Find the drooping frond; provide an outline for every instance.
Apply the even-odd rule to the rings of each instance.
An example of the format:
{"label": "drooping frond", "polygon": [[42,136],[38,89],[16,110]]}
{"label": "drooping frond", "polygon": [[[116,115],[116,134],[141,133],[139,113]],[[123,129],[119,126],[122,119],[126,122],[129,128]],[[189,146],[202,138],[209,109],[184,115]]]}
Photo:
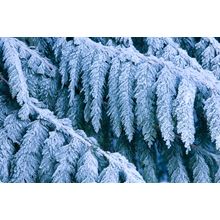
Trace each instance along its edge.
{"label": "drooping frond", "polygon": [[122,65],[121,70],[119,77],[119,88],[118,92],[119,102],[119,106],[122,124],[124,125],[125,132],[128,137],[128,140],[131,141],[133,137],[134,129],[134,109],[133,90],[133,86],[131,68],[132,68],[131,63],[127,62]]}
{"label": "drooping frond", "polygon": [[6,131],[3,127],[1,130],[0,128],[0,181],[3,182],[9,182],[10,178],[10,172],[11,162],[13,158],[13,155],[15,151],[15,149],[11,140],[10,140]]}
{"label": "drooping frond", "polygon": [[28,125],[29,125],[30,121],[31,120],[21,120],[18,116],[17,112],[14,112],[6,117],[4,123],[4,128],[7,133],[8,137],[9,138],[10,138],[12,142],[16,144],[20,144],[22,140],[23,136],[24,135]]}
{"label": "drooping frond", "polygon": [[178,88],[178,94],[176,99],[176,103],[175,114],[177,118],[177,133],[181,134],[181,139],[185,146],[188,150],[190,149],[190,145],[194,143],[195,130],[194,119],[194,102],[196,94],[196,87],[194,83],[184,78],[185,79],[182,79]]}
{"label": "drooping frond", "polygon": [[155,129],[156,123],[155,115],[156,113],[156,92],[155,94],[156,85],[157,69],[155,68],[153,60],[152,59],[152,63],[144,63],[139,65],[136,77],[135,99],[136,99],[135,113],[137,120],[137,125],[142,131],[143,137],[144,135],[144,140],[147,141],[149,146],[151,146],[156,136],[156,127]]}
{"label": "drooping frond", "polygon": [[74,177],[76,173],[76,169],[78,158],[79,160],[80,154],[82,149],[80,145],[83,144],[80,142],[76,140],[78,139],[72,139],[70,143],[59,148],[55,154],[56,161],[58,162],[56,169],[52,177],[52,182],[65,183],[72,182],[74,181]]}
{"label": "drooping frond", "polygon": [[38,174],[38,170],[41,160],[41,155],[42,147],[43,143],[47,136],[48,132],[47,128],[42,125],[40,121],[35,121],[30,124],[28,129],[22,140],[19,151],[16,154],[14,158],[13,165],[13,172],[11,180],[11,182],[25,182],[29,183],[38,181],[37,180]]}
{"label": "drooping frond", "polygon": [[220,149],[220,111],[220,96],[218,95],[212,94],[205,102],[205,107],[206,115],[208,123],[212,141],[216,143],[216,149]]}
{"label": "drooping frond", "polygon": [[158,178],[156,172],[156,161],[153,155],[154,155],[151,149],[147,146],[145,142],[140,139],[135,144],[136,149],[135,150],[137,164],[137,168],[140,173],[143,177],[145,181],[151,183],[158,182]]}
{"label": "drooping frond", "polygon": [[196,52],[195,50],[196,57],[204,69],[208,69],[209,70],[219,79],[220,77],[220,64],[219,66],[220,58],[220,45],[218,41],[214,38],[201,38],[201,40],[196,44],[195,48]]}
{"label": "drooping frond", "polygon": [[98,161],[96,157],[95,157],[91,151],[92,150],[87,150],[86,153],[83,154],[79,160],[77,164],[77,168],[76,179],[77,182],[88,183],[96,182],[98,178]]}
{"label": "drooping frond", "polygon": [[101,126],[100,123],[101,118],[103,97],[104,89],[105,78],[109,67],[106,55],[105,54],[98,51],[96,51],[93,60],[91,67],[90,77],[90,86],[92,98],[91,107],[91,112],[92,124],[96,132],[98,132]]}
{"label": "drooping frond", "polygon": [[220,49],[218,41],[213,38],[201,38],[200,43],[199,41],[196,45],[196,54],[197,58],[201,64],[203,68],[207,69],[211,69],[211,60],[212,60],[220,53]]}
{"label": "drooping frond", "polygon": [[[82,97],[80,95],[76,95],[73,101],[73,105],[70,107],[69,108],[66,115],[72,122],[72,126],[75,128],[81,128],[84,121],[84,116],[82,111],[81,111],[84,105]],[[66,107],[65,105],[64,108]]]}
{"label": "drooping frond", "polygon": [[176,94],[176,75],[174,74],[166,67],[167,68],[163,68],[161,73],[159,77],[158,77],[156,90],[157,98],[157,115],[158,121],[163,138],[169,148],[171,146],[171,142],[173,141],[175,137],[174,132],[174,124],[172,115],[173,107],[173,101]]}
{"label": "drooping frond", "polygon": [[192,151],[192,155],[190,159],[190,166],[192,171],[193,181],[195,183],[209,183],[211,182],[210,171],[208,166],[203,156],[198,152],[195,151],[195,149],[193,153]]}
{"label": "drooping frond", "polygon": [[55,171],[57,162],[55,156],[56,152],[65,144],[65,139],[63,135],[60,132],[52,131],[50,132],[49,133],[49,137],[44,141],[43,145],[42,154],[42,158],[41,163],[39,169],[39,180],[42,182],[47,182],[47,183],[52,181],[52,176]]}
{"label": "drooping frond", "polygon": [[84,112],[84,117],[86,122],[90,122],[89,121],[91,118],[91,110],[90,105],[91,107],[91,103],[90,88],[90,76],[89,71],[90,67],[92,64],[93,57],[94,53],[94,49],[90,49],[85,57],[84,56],[82,67],[82,72],[83,70],[82,77],[82,87],[83,85],[82,91],[84,95],[84,101],[85,105]]}
{"label": "drooping frond", "polygon": [[109,88],[108,99],[109,97],[108,114],[110,116],[111,124],[112,122],[113,131],[117,137],[119,137],[121,133],[121,124],[119,106],[119,102],[118,97],[119,99],[118,92],[119,83],[118,78],[119,74],[118,73],[120,69],[120,61],[118,58],[114,58],[112,61],[111,69],[110,69],[108,81]]}
{"label": "drooping frond", "polygon": [[68,98],[68,89],[66,88],[62,90],[58,95],[57,100],[55,106],[55,114],[56,114],[58,118],[62,118],[66,117],[68,109],[68,101],[67,96]]}
{"label": "drooping frond", "polygon": [[13,98],[17,97],[17,102],[21,105],[28,102],[29,96],[28,88],[26,82],[26,80],[23,73],[22,66],[17,49],[18,49],[16,44],[15,43],[13,39],[13,41],[7,38],[3,38],[2,40],[2,44],[3,56],[5,57],[4,62],[4,68],[8,70],[9,83],[11,91],[12,97]]}
{"label": "drooping frond", "polygon": [[184,165],[182,155],[182,151],[181,146],[180,146],[176,144],[175,147],[173,147],[167,150],[166,159],[167,157],[167,167],[168,175],[170,182],[175,183],[186,183],[190,182],[186,169]]}

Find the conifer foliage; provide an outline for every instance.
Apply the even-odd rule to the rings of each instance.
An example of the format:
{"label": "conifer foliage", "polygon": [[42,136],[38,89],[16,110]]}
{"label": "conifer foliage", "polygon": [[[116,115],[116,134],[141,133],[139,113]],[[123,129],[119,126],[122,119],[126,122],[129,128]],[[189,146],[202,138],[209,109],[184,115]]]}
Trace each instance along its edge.
{"label": "conifer foliage", "polygon": [[93,182],[105,183],[184,182],[220,182],[220,95],[220,47],[219,38],[131,38],[127,37],[79,38],[0,38],[0,182],[26,183],[39,182],[48,183],[89,183]]}

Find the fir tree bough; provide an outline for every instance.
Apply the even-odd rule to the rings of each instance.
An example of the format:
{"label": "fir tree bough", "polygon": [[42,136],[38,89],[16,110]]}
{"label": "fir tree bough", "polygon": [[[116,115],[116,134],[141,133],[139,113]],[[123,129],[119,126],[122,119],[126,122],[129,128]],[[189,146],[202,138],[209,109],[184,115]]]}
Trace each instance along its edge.
{"label": "fir tree bough", "polygon": [[198,182],[220,182],[220,82],[219,65],[220,49],[219,38],[140,38],[120,37],[66,38],[41,38],[0,38],[0,181],[6,183],[10,182],[41,183],[122,183],[171,182],[179,183]]}

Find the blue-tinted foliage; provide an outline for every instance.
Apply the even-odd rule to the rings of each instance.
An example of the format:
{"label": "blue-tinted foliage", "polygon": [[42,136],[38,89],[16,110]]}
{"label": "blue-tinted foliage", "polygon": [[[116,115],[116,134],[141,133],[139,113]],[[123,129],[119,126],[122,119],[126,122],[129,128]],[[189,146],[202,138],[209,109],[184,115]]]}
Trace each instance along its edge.
{"label": "blue-tinted foliage", "polygon": [[217,38],[138,38],[121,37],[65,38],[0,38],[0,182],[74,182],[78,183],[99,182],[124,182],[133,183],[169,181],[170,182],[220,182],[220,176],[220,66],[220,45]]}

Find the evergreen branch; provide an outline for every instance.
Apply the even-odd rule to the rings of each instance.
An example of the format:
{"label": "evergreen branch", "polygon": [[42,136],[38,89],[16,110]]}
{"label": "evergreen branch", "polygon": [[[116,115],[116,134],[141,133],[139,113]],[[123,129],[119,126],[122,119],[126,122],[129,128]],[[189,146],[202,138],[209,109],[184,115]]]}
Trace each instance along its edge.
{"label": "evergreen branch", "polygon": [[[134,77],[139,80],[141,77],[141,72],[137,69],[142,65],[146,68],[151,65],[151,71],[155,72],[156,76],[160,78],[156,82],[158,93],[163,94],[171,97],[167,99],[164,98],[165,102],[161,101],[161,107],[167,102],[167,108],[171,109],[174,104],[174,97],[176,93],[176,86],[180,78],[184,78],[188,81],[194,82],[199,91],[207,97],[210,90],[215,91],[219,94],[219,84],[214,76],[207,71],[203,71],[195,59],[190,58],[179,46],[170,39],[157,39],[161,44],[155,51],[160,51],[163,58],[158,59],[158,58],[149,56],[147,57],[141,54],[133,48],[119,48],[98,44],[86,38],[75,38],[72,45],[76,50],[82,50],[84,54],[89,54],[86,56],[82,56],[82,90],[85,95],[85,99],[84,118],[87,123],[91,118],[93,126],[96,132],[99,130],[100,126],[99,120],[100,118],[101,110],[100,106],[102,101],[98,102],[97,96],[94,96],[94,89],[91,97],[91,88],[100,88],[98,86],[94,87],[97,81],[97,77],[94,74],[90,75],[90,70],[94,62],[93,60],[97,54],[104,54],[108,57],[111,67],[109,75],[108,112],[111,121],[114,122],[113,126],[113,130],[117,137],[120,135],[120,124],[122,124],[129,140],[132,140],[134,129],[134,119],[133,107],[134,107],[132,90],[133,86]],[[174,127],[173,124],[172,113],[169,109],[167,113],[171,116],[163,118],[171,122],[169,126],[160,120],[164,112],[157,106],[157,118],[159,118],[159,124],[164,126],[162,134],[168,133],[165,139],[167,141],[168,147],[173,139],[172,131]],[[142,131],[145,138],[151,145],[155,137],[155,130],[146,117],[144,122],[141,115],[137,120],[138,126],[142,120]],[[141,110],[144,99],[140,98],[136,98],[135,111],[139,108],[139,112]],[[176,53],[179,54],[179,58],[181,62],[185,62],[184,66],[174,63],[172,59]],[[166,85],[165,81],[161,78],[165,71],[167,75],[174,76]],[[117,59],[120,60],[120,65],[116,71],[116,72],[112,72]],[[174,51],[172,57],[168,57],[165,55],[169,53],[169,47]],[[155,114],[152,106],[149,110],[152,119]],[[145,74],[142,81],[148,80],[149,74]],[[161,50],[162,45],[166,46],[167,50]],[[137,82],[136,91],[140,90]],[[119,103],[113,100],[118,97]],[[124,84],[128,85],[126,91],[125,89]],[[166,91],[165,90],[167,86],[171,88]],[[128,63],[130,63],[130,67],[127,69]],[[111,78],[113,73],[114,73],[114,79]],[[169,130],[166,131],[166,126],[168,126]],[[155,86],[153,82],[151,86]],[[98,94],[102,94],[101,90]],[[171,90],[173,94],[169,94]],[[140,115],[137,111],[136,115]],[[135,71],[139,71],[138,72],[134,74]],[[117,104],[119,108],[117,111]],[[125,80],[125,76],[128,78]],[[153,62],[155,66],[152,65]]]}
{"label": "evergreen branch", "polygon": [[[135,39],[115,38],[107,38],[94,41],[88,38],[72,38],[64,39],[46,38],[38,39],[34,42],[37,46],[32,49],[15,38],[0,38],[0,44],[3,74],[0,75],[0,92],[5,95],[0,97],[0,143],[0,181],[5,182],[142,182],[158,182],[166,172],[161,168],[163,164],[161,156],[162,144],[157,145],[157,141],[161,142],[165,141],[167,146],[172,148],[166,151],[165,156],[169,181],[174,182],[206,182],[219,181],[219,168],[220,156],[218,152],[219,146],[219,106],[220,88],[218,78],[219,44],[215,39],[201,40],[197,49],[199,63],[194,59],[195,55],[192,51],[195,45],[183,40],[179,41],[168,38],[152,38],[144,39],[148,52],[145,56],[134,48],[139,41]],[[86,133],[96,138],[104,146],[99,146],[98,142],[76,128],[85,129]],[[184,155],[183,143],[187,149],[193,148],[189,155]],[[207,135],[207,124],[210,132],[211,141]],[[59,65],[59,74],[54,65]],[[136,164],[140,175],[132,164]],[[147,144],[154,147],[148,149]],[[31,44],[33,39],[28,39]],[[188,55],[189,50],[192,55]]]}
{"label": "evergreen branch", "polygon": [[[113,154],[108,152],[103,151],[100,147],[92,142],[87,138],[83,137],[72,129],[68,122],[69,121],[58,119],[54,116],[52,112],[47,109],[42,109],[32,104],[32,107],[38,115],[38,119],[44,120],[54,125],[56,129],[56,130],[68,135],[74,139],[79,141],[84,145],[88,147],[93,151],[96,156],[98,155],[102,155],[103,156],[107,159],[109,163],[120,168],[120,172],[122,172],[125,176],[126,181],[131,182],[143,182],[143,180],[139,173],[137,172],[135,167],[124,158],[124,157],[117,153]],[[60,181],[60,179],[57,179],[58,175],[64,168],[65,167],[72,170],[75,166],[76,160],[69,159],[71,160],[70,164],[72,165],[66,165],[62,163],[63,160],[61,160],[61,166],[58,167],[60,168],[56,171],[57,175],[54,174],[54,178],[53,176],[55,182]],[[75,174],[70,172],[67,176],[63,176],[64,180],[70,180],[71,176]],[[66,154],[67,156],[72,154],[75,155],[74,149],[70,154]],[[68,152],[70,150],[65,147]],[[73,147],[75,146],[73,140]]]}

